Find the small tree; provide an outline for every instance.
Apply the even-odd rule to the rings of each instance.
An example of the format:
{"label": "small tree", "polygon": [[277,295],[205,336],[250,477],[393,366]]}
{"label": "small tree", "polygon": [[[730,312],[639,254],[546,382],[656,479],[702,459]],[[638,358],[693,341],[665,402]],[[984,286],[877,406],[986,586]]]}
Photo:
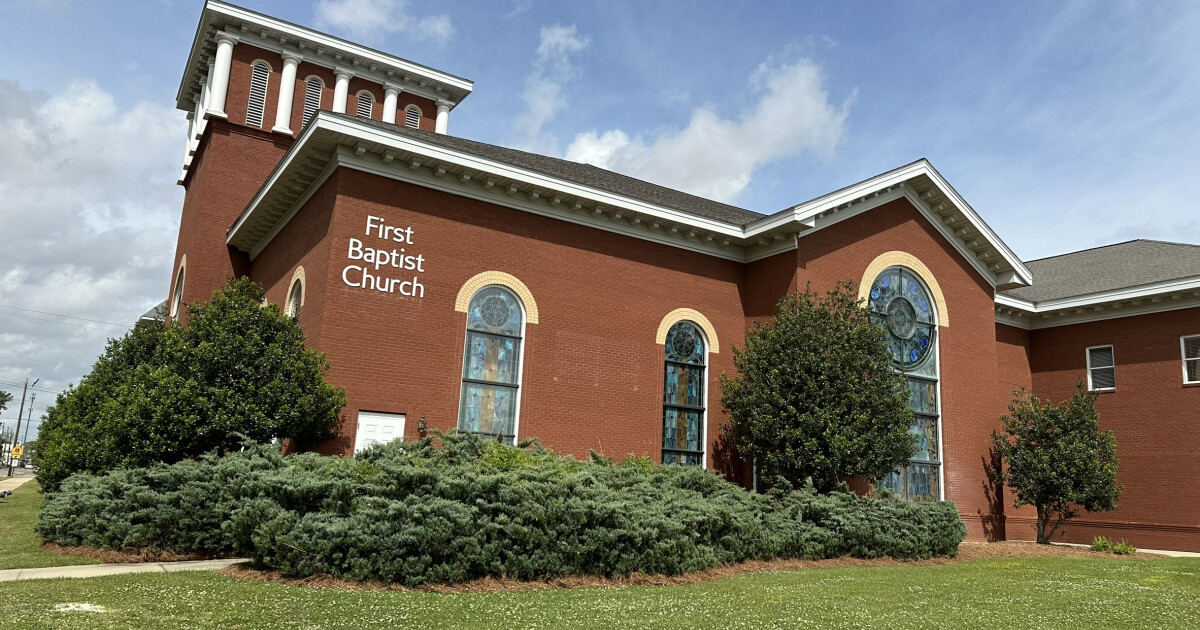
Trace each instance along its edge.
{"label": "small tree", "polygon": [[39,434],[39,480],[43,488],[53,491],[64,478],[80,471],[96,472],[192,458],[209,451],[239,448],[245,439],[263,443],[277,437],[309,443],[328,436],[345,401],[345,392],[323,381],[328,364],[322,353],[304,347],[304,332],[273,303],[263,308],[264,290],[246,278],[231,281],[208,302],[190,306],[188,326],[142,321],[123,338],[111,340],[91,371],[79,384],[68,388],[48,410]]}
{"label": "small tree", "polygon": [[851,282],[842,281],[822,299],[810,289],[783,297],[771,322],[756,324],[747,336],[745,349],[733,348],[737,377],[721,376],[721,403],[732,419],[722,428],[742,459],[755,462],[764,478],[782,477],[797,485],[810,478],[818,491],[829,492],[837,487],[839,477],[859,476],[874,481],[906,462],[914,453],[916,443],[909,432],[913,419],[903,378],[892,367],[883,329],[871,322],[866,309],[861,306]]}
{"label": "small tree", "polygon": [[1034,505],[1037,513],[1037,543],[1048,544],[1060,526],[1077,515],[1079,507],[1089,512],[1114,510],[1122,490],[1116,479],[1119,462],[1116,456],[1116,439],[1112,430],[1101,432],[1095,403],[1099,394],[1088,392],[1081,382],[1070,399],[1059,405],[1038,398],[1022,389],[1015,391],[1009,414],[1001,417],[1003,433],[993,433],[994,446],[1005,466],[994,473],[1016,493],[1015,506]]}

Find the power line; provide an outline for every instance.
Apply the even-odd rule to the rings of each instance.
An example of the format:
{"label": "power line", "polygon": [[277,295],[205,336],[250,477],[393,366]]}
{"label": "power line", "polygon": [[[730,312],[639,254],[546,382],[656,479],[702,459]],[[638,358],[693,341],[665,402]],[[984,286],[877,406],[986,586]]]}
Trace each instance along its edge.
{"label": "power line", "polygon": [[[32,391],[39,391],[43,392],[59,394],[63,393],[63,391],[40,387],[31,386],[28,388]],[[17,386],[21,386],[24,384],[20,382],[12,382],[0,380],[0,385]]]}
{"label": "power line", "polygon": [[92,369],[87,367],[72,365],[63,363],[36,359],[29,357],[4,353],[0,352],[0,356],[4,356],[19,359],[42,363],[53,365],[60,365],[64,367],[68,367],[87,370]]}
{"label": "power line", "polygon": [[129,327],[125,324],[111,322],[100,320],[91,319],[68,315],[58,313],[48,312],[1,304],[0,307],[29,312],[81,320],[95,323],[108,324],[116,326]]}
{"label": "power line", "polygon": [[118,331],[107,328],[101,328],[101,327],[55,320],[16,313],[5,312],[0,314],[7,316],[22,318],[74,327],[95,330],[115,334],[123,331]]}

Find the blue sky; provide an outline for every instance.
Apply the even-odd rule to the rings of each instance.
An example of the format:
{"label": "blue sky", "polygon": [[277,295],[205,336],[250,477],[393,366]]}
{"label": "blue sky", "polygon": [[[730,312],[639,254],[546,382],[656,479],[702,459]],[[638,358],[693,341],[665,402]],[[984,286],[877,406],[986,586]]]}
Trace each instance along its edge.
{"label": "blue sky", "polygon": [[[336,34],[475,81],[475,91],[450,117],[451,134],[583,160],[763,212],[773,212],[922,157],[928,158],[1016,252],[1026,260],[1139,237],[1200,243],[1200,214],[1190,195],[1200,159],[1200,4],[1184,2],[822,2],[786,3],[554,1],[406,3],[400,0],[243,1],[248,8]],[[202,4],[198,1],[106,2],[47,0],[0,3],[0,389],[29,376],[43,378],[38,406],[81,375],[120,327],[19,311],[15,307],[115,323],[129,322],[167,294],[182,189],[175,187],[187,124],[172,103]]]}

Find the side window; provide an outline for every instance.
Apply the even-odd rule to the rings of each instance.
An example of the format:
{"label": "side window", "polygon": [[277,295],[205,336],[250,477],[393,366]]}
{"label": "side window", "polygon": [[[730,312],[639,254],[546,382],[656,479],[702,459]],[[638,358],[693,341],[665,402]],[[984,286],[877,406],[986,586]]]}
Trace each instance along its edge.
{"label": "side window", "polygon": [[181,305],[185,279],[185,265],[181,263],[175,283],[174,291],[171,302],[170,315],[173,318],[177,316]]}
{"label": "side window", "polygon": [[262,127],[266,102],[270,66],[265,61],[255,61],[252,65],[251,82],[246,122],[247,126]]}
{"label": "side window", "polygon": [[662,463],[702,466],[704,462],[706,395],[706,377],[707,343],[699,327],[690,321],[680,321],[669,329],[665,341]]}
{"label": "side window", "polygon": [[1200,383],[1200,335],[1181,336],[1181,348],[1183,364],[1184,383],[1189,384]]}
{"label": "side window", "polygon": [[491,285],[482,288],[471,299],[467,313],[467,325],[458,424],[459,429],[510,444],[514,443],[517,432],[519,383],[521,372],[525,315],[523,305],[516,295],[503,286]]}
{"label": "side window", "polygon": [[1115,359],[1112,345],[1090,347],[1086,349],[1086,356],[1088,376],[1088,389],[1094,391],[1114,390],[1116,386],[1115,373]]}
{"label": "side window", "polygon": [[299,317],[303,299],[303,285],[301,280],[297,279],[293,283],[289,293],[286,315],[294,319],[298,319]]}

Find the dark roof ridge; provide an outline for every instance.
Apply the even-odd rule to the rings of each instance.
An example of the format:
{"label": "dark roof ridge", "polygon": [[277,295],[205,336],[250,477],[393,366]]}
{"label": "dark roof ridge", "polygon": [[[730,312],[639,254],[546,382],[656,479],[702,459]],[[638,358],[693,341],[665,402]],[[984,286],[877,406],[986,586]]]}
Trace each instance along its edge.
{"label": "dark roof ridge", "polygon": [[1200,248],[1200,245],[1188,243],[1184,243],[1151,239],[1138,238],[1119,242],[1096,246],[1035,259],[1023,261],[1026,264],[1035,262],[1044,261],[1067,256],[1134,243],[1141,242],[1155,243],[1167,245],[1190,247]]}
{"label": "dark roof ridge", "polygon": [[[494,153],[508,153],[510,157],[525,157],[527,162],[543,162],[543,167],[552,164],[559,165],[567,169],[580,169],[592,172],[604,178],[617,178],[623,182],[604,183],[597,181],[579,181],[575,182],[653,203],[658,203],[688,214],[741,227],[766,216],[754,211],[710,199],[636,178],[614,171],[583,163],[460,137],[411,128],[403,125],[358,117],[348,114],[321,111],[322,113],[345,118],[403,134],[430,140],[439,144],[455,144],[478,149],[482,148]],[[552,177],[571,179],[570,174],[549,172],[533,163],[518,166]],[[657,199],[648,198],[641,192],[619,189],[624,181],[629,185],[643,188]],[[692,204],[709,207],[710,212],[704,212],[695,207],[687,207]],[[500,156],[491,156],[495,159],[505,159]]]}

